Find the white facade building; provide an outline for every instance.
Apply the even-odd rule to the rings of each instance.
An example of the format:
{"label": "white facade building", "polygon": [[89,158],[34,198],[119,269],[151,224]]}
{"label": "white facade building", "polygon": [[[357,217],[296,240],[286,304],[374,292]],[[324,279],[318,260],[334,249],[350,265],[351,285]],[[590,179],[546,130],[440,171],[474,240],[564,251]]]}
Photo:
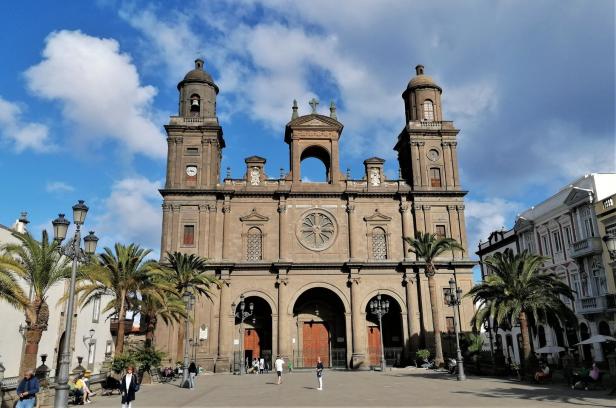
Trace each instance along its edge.
{"label": "white facade building", "polygon": [[[99,372],[106,356],[111,356],[113,349],[113,341],[110,329],[110,320],[100,311],[109,300],[104,298],[85,307],[75,309],[72,341],[71,370],[78,365],[78,357],[83,357],[82,366],[95,373]],[[51,369],[49,376],[54,377],[57,369],[63,336],[65,323],[64,319],[66,304],[58,301],[68,289],[68,281],[55,285],[48,293],[47,301],[50,313],[48,328],[43,334],[39,345],[37,366],[41,364],[40,355],[47,355],[46,365]],[[25,326],[25,318],[23,313],[18,311],[6,302],[0,301],[0,316],[2,316],[2,329],[0,333],[0,361],[5,367],[5,377],[20,376],[19,369],[24,342],[19,326]],[[25,231],[27,222],[18,222],[11,228],[0,225],[0,248],[4,245],[11,243],[19,243],[18,239],[12,234],[17,231]],[[31,290],[24,282],[23,286],[26,294]],[[37,232],[31,232],[36,239],[40,239],[40,230],[37,237]],[[94,330],[94,334],[90,339],[90,330]]]}
{"label": "white facade building", "polygon": [[[578,179],[541,203],[525,211],[518,216],[514,228],[508,231],[497,231],[491,234],[487,242],[480,244],[477,254],[483,259],[491,254],[504,251],[507,247],[517,252],[525,250],[547,257],[544,268],[556,274],[574,290],[575,302],[566,301],[578,316],[578,327],[550,327],[541,324],[533,337],[534,350],[547,345],[569,347],[584,339],[597,334],[613,335],[616,330],[616,288],[614,275],[601,236],[595,208],[597,203],[616,193],[616,174],[592,173]],[[519,362],[520,350],[519,328],[514,327],[512,331],[499,330],[495,343],[500,344],[506,357],[511,357],[513,361]],[[588,361],[592,360],[601,362],[605,360],[605,345],[596,344],[579,348],[580,358]]]}

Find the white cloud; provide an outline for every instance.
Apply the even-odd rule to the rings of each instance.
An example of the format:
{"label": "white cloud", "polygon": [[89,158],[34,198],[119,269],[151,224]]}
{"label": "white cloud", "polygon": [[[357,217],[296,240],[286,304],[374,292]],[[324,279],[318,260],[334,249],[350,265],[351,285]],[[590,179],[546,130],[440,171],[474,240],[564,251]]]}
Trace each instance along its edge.
{"label": "white cloud", "polygon": [[104,199],[102,205],[103,213],[95,217],[94,225],[98,236],[102,240],[98,243],[102,246],[111,246],[117,242],[127,244],[133,242],[150,249],[157,253],[160,247],[162,213],[160,206],[162,199],[157,191],[162,185],[162,181],[151,180],[140,176],[136,176],[117,181],[113,184],[110,195]]}
{"label": "white cloud", "polygon": [[492,231],[511,228],[516,215],[524,208],[523,204],[498,198],[489,198],[483,201],[467,199],[465,203],[466,207],[465,213],[469,248],[470,255],[473,255],[480,240],[485,241]]}
{"label": "white cloud", "polygon": [[62,193],[71,192],[75,190],[75,188],[67,183],[66,183],[62,181],[50,181],[52,182],[47,182],[45,189],[47,192],[54,193]]}
{"label": "white cloud", "polygon": [[104,139],[111,139],[125,147],[130,154],[139,153],[156,158],[164,158],[166,151],[164,137],[159,126],[152,121],[152,101],[157,92],[153,86],[141,86],[136,67],[132,63],[129,55],[120,52],[119,45],[115,40],[90,36],[79,31],[64,31],[52,32],[47,38],[42,61],[25,72],[28,87],[37,96],[62,102],[62,114],[66,120],[77,126],[76,134],[83,145],[100,145]]}
{"label": "white cloud", "polygon": [[47,126],[39,123],[23,121],[23,110],[18,104],[10,102],[0,96],[0,136],[12,144],[15,151],[19,153],[27,149],[30,149],[37,152],[50,152],[56,148],[49,139],[49,130]]}

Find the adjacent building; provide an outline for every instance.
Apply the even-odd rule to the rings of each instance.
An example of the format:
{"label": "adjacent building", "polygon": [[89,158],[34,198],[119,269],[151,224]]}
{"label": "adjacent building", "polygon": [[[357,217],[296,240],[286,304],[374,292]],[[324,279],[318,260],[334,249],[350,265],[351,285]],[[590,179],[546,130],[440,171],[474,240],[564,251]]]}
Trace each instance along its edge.
{"label": "adjacent building", "polygon": [[[98,299],[86,306],[75,311],[73,322],[72,341],[72,359],[70,365],[71,369],[78,366],[81,358],[81,366],[93,372],[99,372],[104,361],[111,357],[113,344],[110,328],[110,321],[102,311],[109,299]],[[68,282],[63,282],[56,285],[49,290],[47,299],[50,315],[47,330],[43,332],[39,347],[39,357],[45,356],[47,365],[50,369],[50,376],[54,377],[59,364],[60,353],[64,337],[65,321],[65,303],[60,302],[61,297],[65,294],[68,288]],[[26,325],[24,314],[5,302],[0,301],[0,314],[2,318],[2,335],[0,335],[0,361],[5,367],[5,377],[14,377],[22,374],[19,370],[24,344],[23,333]],[[20,243],[14,234],[27,232],[27,220],[25,212],[16,223],[11,227],[0,225],[0,251],[3,245]],[[40,239],[40,232],[30,231],[36,239]],[[23,286],[26,293],[30,293],[30,289],[24,281]],[[37,364],[42,364],[40,358]]]}
{"label": "adjacent building", "polygon": [[[486,241],[479,244],[478,254],[481,260],[494,253],[510,248],[515,252],[527,251],[547,257],[544,268],[558,276],[575,291],[574,302],[567,301],[578,317],[579,323],[578,327],[549,327],[541,324],[532,338],[535,349],[548,345],[569,347],[596,334],[613,335],[616,330],[616,292],[614,264],[602,239],[609,231],[613,233],[616,228],[616,217],[612,203],[616,189],[616,174],[592,173],[577,179],[543,202],[526,210],[517,217],[515,225],[510,231],[494,231]],[[492,333],[494,344],[515,361],[519,361],[520,348],[519,327],[509,331],[499,330],[497,334]],[[606,345],[598,344],[579,348],[580,358],[586,360],[605,361]],[[482,276],[489,272],[482,267]]]}
{"label": "adjacent building", "polygon": [[[434,333],[429,293],[423,262],[410,253],[403,237],[413,237],[419,230],[453,238],[467,246],[464,212],[465,191],[460,184],[456,137],[459,131],[452,122],[443,120],[442,89],[426,74],[421,64],[402,95],[406,119],[400,134],[390,141],[397,153],[401,177],[389,180],[384,173],[384,160],[375,156],[364,161],[363,177],[353,178],[341,171],[339,146],[343,128],[332,102],[325,116],[317,108],[318,101],[312,100],[308,114],[300,114],[297,104],[292,105],[291,117],[279,139],[288,145],[289,168],[278,177],[268,175],[265,157],[253,156],[245,158],[246,168],[240,178],[229,173],[221,180],[221,156],[226,143],[216,113],[216,97],[220,89],[204,69],[202,60],[197,60],[194,67],[179,84],[179,112],[166,126],[168,146],[166,185],[161,191],[164,200],[161,254],[174,250],[207,257],[211,270],[223,283],[210,299],[198,298],[189,333],[192,356],[207,369],[225,373],[240,360],[281,355],[298,366],[314,366],[319,355],[327,366],[366,368],[380,363],[380,331],[377,318],[370,312],[370,302],[379,295],[390,304],[382,326],[386,358],[390,364],[401,364],[419,346],[433,347]],[[465,293],[472,287],[472,261],[467,258],[468,251],[457,251],[438,260],[436,303],[441,331],[453,326],[453,311],[444,303],[450,277],[454,277]],[[171,363],[182,359],[184,332],[180,327],[160,324],[156,333],[156,346],[167,352]],[[301,172],[306,158],[316,158],[325,165],[325,183],[308,182]],[[468,330],[474,305],[466,298],[460,307],[463,330]],[[254,312],[242,325],[237,317],[242,296]],[[246,144],[259,143],[246,134]]]}

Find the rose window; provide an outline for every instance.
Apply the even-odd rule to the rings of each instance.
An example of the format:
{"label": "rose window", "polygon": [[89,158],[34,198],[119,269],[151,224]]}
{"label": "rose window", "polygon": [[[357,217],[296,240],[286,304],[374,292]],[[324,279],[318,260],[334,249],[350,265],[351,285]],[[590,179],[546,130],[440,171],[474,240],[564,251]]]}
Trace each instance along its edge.
{"label": "rose window", "polygon": [[334,241],[336,233],[336,226],[331,216],[323,211],[316,210],[304,215],[299,224],[297,233],[300,241],[303,245],[309,249],[318,251],[328,248]]}

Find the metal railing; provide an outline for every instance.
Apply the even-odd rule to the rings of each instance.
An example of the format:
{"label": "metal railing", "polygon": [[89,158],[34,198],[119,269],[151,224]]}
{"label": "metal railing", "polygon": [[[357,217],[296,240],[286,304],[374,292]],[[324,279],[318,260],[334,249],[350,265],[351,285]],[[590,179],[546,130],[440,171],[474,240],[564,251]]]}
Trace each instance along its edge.
{"label": "metal railing", "polygon": [[[402,366],[403,348],[401,347],[385,347],[384,352],[386,364],[389,368],[390,367]],[[369,347],[368,353],[369,357],[370,366],[380,366],[381,351],[380,347]]]}
{"label": "metal railing", "polygon": [[294,368],[312,368],[316,367],[317,357],[321,357],[323,363],[326,368],[333,368],[342,369],[346,368],[346,348],[333,348],[329,350],[329,354],[323,355],[323,353],[317,352],[307,352],[295,350],[293,352],[292,363]]}

